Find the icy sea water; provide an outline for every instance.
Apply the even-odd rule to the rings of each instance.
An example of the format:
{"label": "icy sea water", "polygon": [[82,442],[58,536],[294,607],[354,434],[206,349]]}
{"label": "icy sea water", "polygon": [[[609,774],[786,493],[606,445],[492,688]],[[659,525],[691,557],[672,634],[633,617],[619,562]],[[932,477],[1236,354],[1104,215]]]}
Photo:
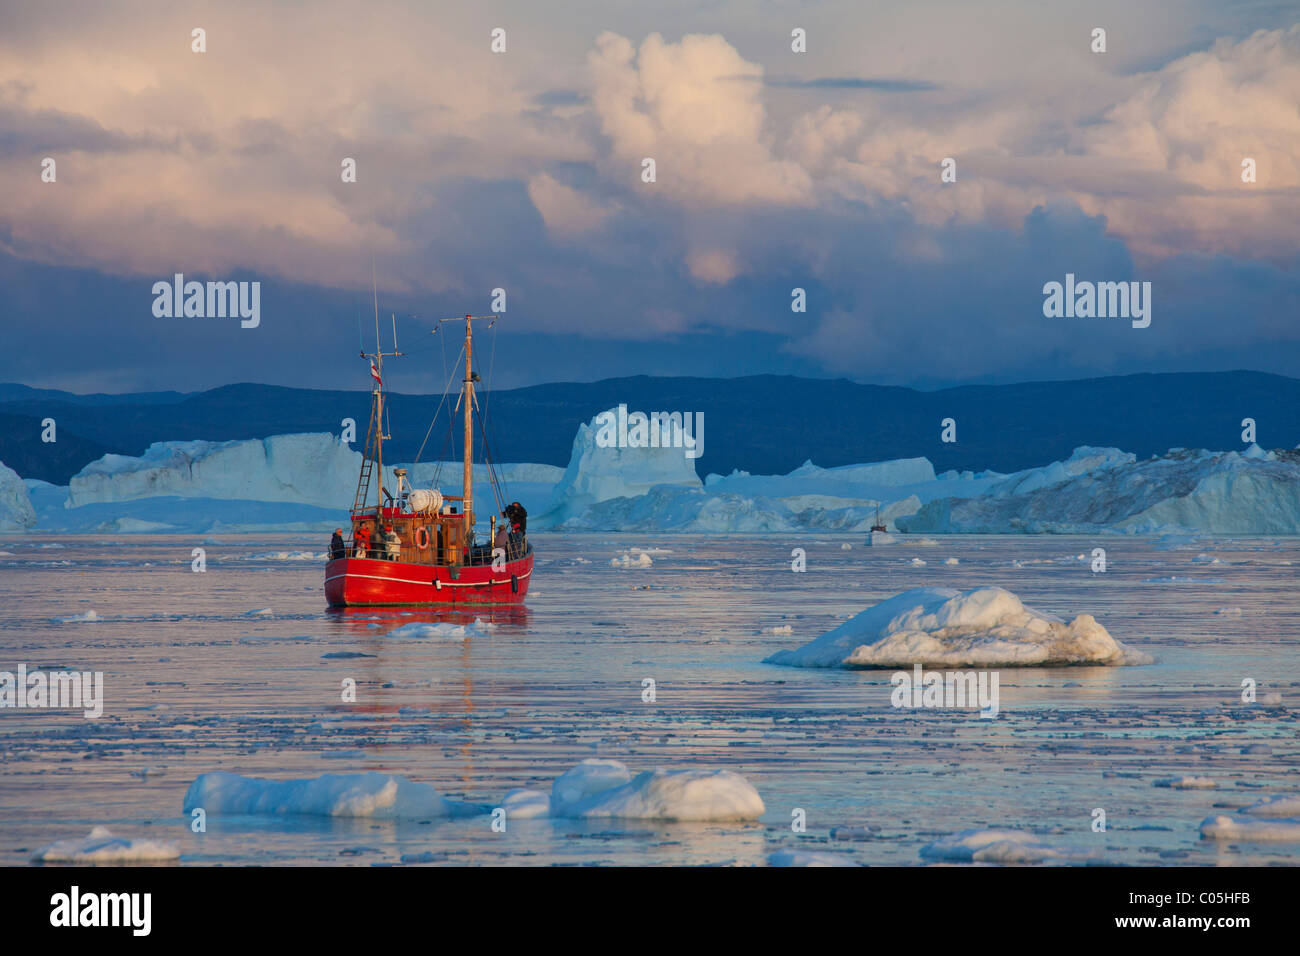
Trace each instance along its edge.
{"label": "icy sea water", "polygon": [[[838,852],[859,863],[918,865],[921,845],[971,826],[1024,828],[1113,864],[1300,863],[1300,844],[1217,843],[1198,838],[1200,821],[1272,794],[1300,791],[1297,591],[1300,539],[1243,538],[1169,542],[1127,537],[944,537],[869,549],[860,535],[534,535],[538,560],[526,611],[496,612],[489,637],[401,639],[384,635],[404,622],[465,620],[456,613],[410,610],[329,612],[322,595],[324,538],[301,536],[0,537],[0,669],[64,666],[105,673],[106,715],[96,722],[69,711],[0,710],[0,863],[22,865],[36,847],[107,825],[121,835],[168,839],[181,847],[183,864],[398,864],[404,855],[439,864],[761,864],[779,848]],[[1130,668],[1001,669],[1001,716],[983,721],[972,711],[900,711],[890,707],[890,672],[784,668],[760,663],[774,650],[802,645],[872,603],[911,586],[1007,586],[1031,606],[1065,617],[1090,612],[1119,639],[1156,656],[1156,665]],[[433,784],[446,796],[495,805],[511,787],[549,788],[556,775],[591,756],[616,757],[632,769],[720,768],[743,774],[761,793],[768,811],[758,824],[677,824],[642,821],[509,821],[506,833],[493,833],[489,818],[393,822],[305,817],[209,817],[207,833],[191,833],[181,802],[197,774],[219,770],[284,779],[378,770]],[[1158,789],[1155,780],[1187,774],[1214,778],[1211,790]],[[1249,676],[1282,705],[1242,704],[1240,683]],[[652,548],[650,568],[611,567],[629,547]],[[1109,570],[1095,575],[1081,556],[1104,545]],[[865,827],[862,840],[830,840],[836,826]],[[206,548],[207,572],[191,572],[191,548]],[[807,549],[807,573],[791,573],[794,547]],[[357,681],[358,704],[341,702],[344,678]],[[790,829],[795,807],[806,812],[806,834]],[[656,681],[656,702],[642,702],[644,678]],[[1106,833],[1090,828],[1097,807],[1107,812]],[[96,622],[53,622],[93,610]]]}

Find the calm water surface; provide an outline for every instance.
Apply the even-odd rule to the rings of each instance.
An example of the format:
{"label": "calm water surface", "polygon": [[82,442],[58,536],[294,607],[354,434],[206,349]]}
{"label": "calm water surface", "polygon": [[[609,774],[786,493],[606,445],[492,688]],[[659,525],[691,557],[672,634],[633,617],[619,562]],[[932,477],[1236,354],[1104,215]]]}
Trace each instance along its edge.
{"label": "calm water surface", "polygon": [[[105,673],[107,706],[99,722],[65,711],[0,710],[0,863],[23,864],[36,847],[106,824],[123,835],[165,838],[182,847],[182,864],[388,864],[418,853],[452,864],[762,864],[775,849],[831,850],[861,863],[918,864],[921,845],[962,828],[1022,827],[1115,864],[1300,863],[1300,845],[1221,844],[1198,838],[1202,819],[1275,793],[1300,791],[1297,589],[1300,539],[1206,538],[1174,543],[1133,537],[948,537],[868,549],[859,535],[534,535],[538,562],[526,609],[491,613],[495,632],[466,639],[385,637],[403,623],[465,620],[453,611],[327,611],[322,592],[324,538],[299,535],[242,536],[0,537],[0,670],[61,666]],[[907,587],[1006,586],[1033,607],[1062,616],[1091,613],[1119,639],[1156,656],[1152,667],[1001,670],[1001,716],[983,721],[972,712],[894,710],[888,672],[787,669],[761,663],[773,651],[806,643],[850,615]],[[511,820],[506,834],[492,832],[488,818],[394,822],[296,817],[210,817],[206,834],[190,833],[182,798],[197,774],[217,770],[283,779],[378,770],[433,784],[447,796],[494,805],[512,787],[548,788],[558,774],[591,756],[616,757],[632,770],[718,768],[740,772],[760,791],[768,811],[756,825]],[[1213,777],[1213,790],[1158,789],[1156,779],[1185,774]],[[1282,699],[1280,706],[1241,703],[1244,678]],[[650,568],[611,567],[630,546],[651,549]],[[866,840],[830,840],[832,827],[869,826]],[[1108,571],[1094,575],[1083,555],[1105,546]],[[347,677],[357,682],[358,704],[343,704],[340,687]],[[206,548],[207,572],[191,572],[191,549]],[[807,551],[807,572],[791,572],[791,549]],[[1107,832],[1092,832],[1092,811],[1106,810]],[[790,830],[795,808],[806,813],[807,833]],[[656,681],[656,702],[642,702],[644,678]],[[55,622],[93,609],[99,621]]]}

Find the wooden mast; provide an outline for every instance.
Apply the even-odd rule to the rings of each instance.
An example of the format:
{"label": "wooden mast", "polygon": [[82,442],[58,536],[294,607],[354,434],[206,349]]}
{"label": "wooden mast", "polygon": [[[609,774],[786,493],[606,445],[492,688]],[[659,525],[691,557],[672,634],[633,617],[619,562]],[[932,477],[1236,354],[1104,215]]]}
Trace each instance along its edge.
{"label": "wooden mast", "polygon": [[[466,315],[462,318],[466,325],[464,374],[460,401],[464,403],[463,417],[463,492],[462,497],[463,513],[463,547],[468,548],[474,522],[472,476],[473,405],[475,401],[474,386],[477,376],[473,371],[472,356],[472,322],[477,319],[497,320],[497,315]],[[463,321],[458,317],[441,321],[443,322]]]}
{"label": "wooden mast", "polygon": [[464,392],[463,479],[464,547],[469,547],[473,523],[472,457],[472,404],[474,400],[472,373],[472,325],[471,316],[467,315],[466,320]]}

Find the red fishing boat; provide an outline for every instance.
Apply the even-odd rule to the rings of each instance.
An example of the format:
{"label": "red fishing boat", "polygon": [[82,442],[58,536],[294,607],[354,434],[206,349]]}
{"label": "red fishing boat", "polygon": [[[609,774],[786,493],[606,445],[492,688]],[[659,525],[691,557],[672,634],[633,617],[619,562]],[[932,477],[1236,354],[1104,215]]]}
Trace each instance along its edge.
{"label": "red fishing boat", "polygon": [[[383,358],[398,355],[394,322],[394,352],[360,353],[369,363],[374,382],[368,436],[350,517],[350,533],[340,549],[333,547],[325,572],[325,592],[330,607],[405,605],[519,604],[525,599],[533,568],[533,550],[526,537],[526,512],[517,501],[499,509],[504,519],[499,530],[497,514],[491,516],[487,541],[476,540],[473,489],[473,450],[474,420],[479,410],[474,385],[481,380],[473,368],[473,322],[496,320],[496,316],[468,316],[444,322],[465,322],[464,372],[458,405],[463,409],[463,483],[461,496],[443,494],[436,488],[412,489],[405,468],[394,468],[392,487],[386,487],[383,459],[384,416]],[[483,441],[484,456],[493,496],[502,504],[501,488]]]}

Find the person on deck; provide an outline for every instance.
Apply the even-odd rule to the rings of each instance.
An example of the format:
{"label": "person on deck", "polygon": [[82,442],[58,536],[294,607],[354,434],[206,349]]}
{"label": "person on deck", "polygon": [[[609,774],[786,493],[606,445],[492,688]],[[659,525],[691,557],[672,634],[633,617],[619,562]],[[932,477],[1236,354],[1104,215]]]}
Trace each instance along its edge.
{"label": "person on deck", "polygon": [[400,537],[395,531],[392,525],[385,527],[385,548],[387,560],[394,561],[398,561],[400,558],[402,543]]}
{"label": "person on deck", "polygon": [[526,525],[527,515],[526,509],[517,500],[510,503],[502,513],[509,523],[509,538],[515,554],[522,554],[525,548]]}
{"label": "person on deck", "polygon": [[363,523],[358,526],[354,533],[354,555],[359,558],[370,558],[371,529],[368,524]]}
{"label": "person on deck", "polygon": [[342,533],[341,528],[336,528],[330,542],[329,554],[332,561],[344,557],[346,548]]}
{"label": "person on deck", "polygon": [[493,543],[493,550],[500,549],[509,555],[510,546],[507,525],[503,522],[497,527]]}

